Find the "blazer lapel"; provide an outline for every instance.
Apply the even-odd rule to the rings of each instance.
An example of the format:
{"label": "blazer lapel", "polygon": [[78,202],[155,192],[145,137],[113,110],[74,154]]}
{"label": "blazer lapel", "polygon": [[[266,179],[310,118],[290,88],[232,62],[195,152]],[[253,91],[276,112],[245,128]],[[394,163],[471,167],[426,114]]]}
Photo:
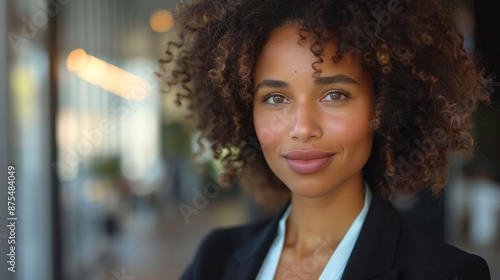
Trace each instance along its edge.
{"label": "blazer lapel", "polygon": [[[394,260],[399,238],[401,222],[399,216],[390,203],[382,198],[378,190],[372,188],[373,197],[369,211],[347,264],[343,275],[342,280],[397,280],[399,274],[397,268],[394,267]],[[229,262],[224,279],[234,279],[251,280],[255,279],[271,245],[276,235],[279,221],[287,208],[288,204],[280,211],[280,213],[262,228],[263,229],[246,242],[238,249]]]}
{"label": "blazer lapel", "polygon": [[255,279],[271,245],[276,237],[279,221],[288,207],[289,203],[287,203],[285,207],[281,210],[279,214],[263,227],[264,228],[242,245],[233,256],[228,265],[224,279],[228,279],[232,280],[237,279],[248,280]]}
{"label": "blazer lapel", "polygon": [[398,270],[394,266],[395,256],[400,232],[401,222],[399,216],[390,203],[382,198],[380,192],[372,187],[373,196],[369,211],[347,264],[343,275],[342,280],[389,280],[398,278]]}

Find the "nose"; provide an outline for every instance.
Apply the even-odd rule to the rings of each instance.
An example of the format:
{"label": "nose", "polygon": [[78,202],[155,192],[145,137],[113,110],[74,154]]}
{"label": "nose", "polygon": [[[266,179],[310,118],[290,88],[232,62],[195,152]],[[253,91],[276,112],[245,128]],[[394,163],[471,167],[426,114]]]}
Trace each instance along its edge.
{"label": "nose", "polygon": [[295,111],[291,129],[289,135],[292,139],[305,142],[322,137],[322,131],[321,126],[318,120],[319,117],[310,106],[298,106]]}

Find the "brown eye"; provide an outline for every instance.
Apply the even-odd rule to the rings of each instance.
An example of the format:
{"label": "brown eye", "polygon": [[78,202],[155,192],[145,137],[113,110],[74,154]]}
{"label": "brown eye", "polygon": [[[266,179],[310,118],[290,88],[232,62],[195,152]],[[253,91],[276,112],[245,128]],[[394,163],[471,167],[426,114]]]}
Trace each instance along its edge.
{"label": "brown eye", "polygon": [[342,94],[341,94],[337,92],[333,93],[331,93],[329,94],[330,100],[340,100],[342,98]]}
{"label": "brown eye", "polygon": [[348,92],[336,91],[330,91],[332,92],[328,92],[327,95],[321,100],[331,103],[338,103],[342,102],[347,98],[348,98],[350,94]]}
{"label": "brown eye", "polygon": [[269,96],[264,97],[263,101],[271,105],[276,105],[285,103],[289,103],[289,101],[282,95],[276,94],[274,94]]}
{"label": "brown eye", "polygon": [[275,103],[282,103],[284,101],[284,97],[282,96],[273,96],[272,98],[272,102]]}

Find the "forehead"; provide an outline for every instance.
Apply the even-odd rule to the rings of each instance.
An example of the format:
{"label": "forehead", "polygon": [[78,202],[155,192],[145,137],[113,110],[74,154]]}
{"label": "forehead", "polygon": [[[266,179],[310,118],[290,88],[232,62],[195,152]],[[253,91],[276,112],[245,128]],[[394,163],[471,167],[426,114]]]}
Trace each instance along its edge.
{"label": "forehead", "polygon": [[[288,25],[290,26],[280,27],[272,32],[268,40],[258,55],[255,72],[255,80],[262,74],[273,72],[280,72],[293,70],[297,74],[314,74],[313,64],[319,60],[310,50],[312,41],[309,37],[303,40],[299,34],[301,27],[296,25]],[[347,74],[356,79],[361,78],[365,72],[362,68],[357,57],[348,53],[344,54],[340,60],[335,63],[331,57],[336,56],[338,48],[337,45],[337,40],[334,36],[331,40],[326,43],[324,52],[321,57],[324,62],[315,64],[314,65],[319,70],[321,70],[321,76],[328,74],[333,74],[340,72]]]}

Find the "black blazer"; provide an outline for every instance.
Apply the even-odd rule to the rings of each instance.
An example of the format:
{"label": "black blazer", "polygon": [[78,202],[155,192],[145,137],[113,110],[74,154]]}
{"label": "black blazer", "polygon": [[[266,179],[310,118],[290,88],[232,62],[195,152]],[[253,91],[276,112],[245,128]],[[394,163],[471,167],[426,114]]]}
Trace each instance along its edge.
{"label": "black blazer", "polygon": [[[396,279],[415,280],[433,279],[438,280],[490,280],[489,268],[483,258],[470,254],[437,240],[430,239],[409,225],[404,223],[392,205],[381,197],[380,193],[372,188],[373,197],[372,202],[364,223],[345,269],[342,280],[392,280]],[[260,269],[262,263],[277,233],[278,223],[286,208],[286,206],[278,216],[271,220],[233,228],[217,230],[208,235],[201,244],[194,259],[185,272],[181,279],[185,280],[192,279],[218,279],[236,280],[255,279]]]}

